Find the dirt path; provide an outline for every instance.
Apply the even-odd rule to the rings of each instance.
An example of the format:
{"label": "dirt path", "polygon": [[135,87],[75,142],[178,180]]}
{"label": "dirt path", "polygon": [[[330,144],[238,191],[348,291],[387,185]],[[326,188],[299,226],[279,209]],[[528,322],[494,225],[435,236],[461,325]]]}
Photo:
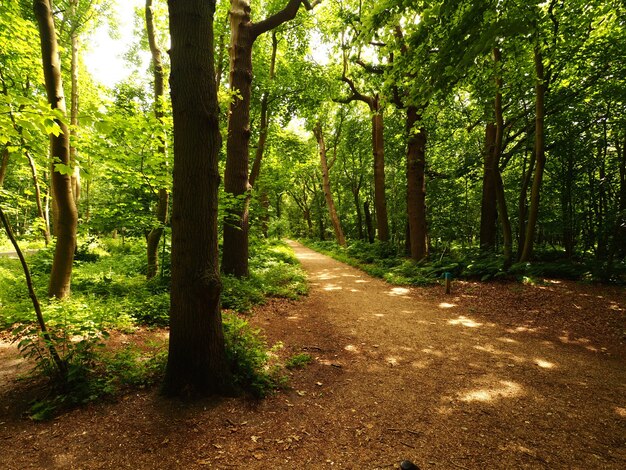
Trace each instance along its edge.
{"label": "dirt path", "polygon": [[258,403],[234,399],[186,405],[164,401],[154,392],[134,394],[114,404],[99,404],[67,414],[50,423],[35,424],[13,418],[9,409],[0,413],[0,454],[3,468],[247,468],[269,469],[350,468],[359,469],[392,468],[405,458],[413,460],[423,469],[506,469],[529,468],[574,469],[626,469],[626,372],[623,361],[576,346],[536,337],[521,329],[480,320],[458,305],[453,295],[448,302],[426,300],[410,289],[394,287],[308,249],[292,244],[310,277],[311,295],[299,302],[275,301],[256,311],[254,322],[265,329],[270,340],[284,342],[283,355],[308,351],[316,361],[290,378],[293,388]]}

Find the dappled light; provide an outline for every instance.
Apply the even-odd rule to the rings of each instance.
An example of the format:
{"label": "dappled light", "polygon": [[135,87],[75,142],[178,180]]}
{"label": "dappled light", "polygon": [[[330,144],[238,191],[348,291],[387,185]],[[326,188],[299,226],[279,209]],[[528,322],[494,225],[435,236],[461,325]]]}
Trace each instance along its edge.
{"label": "dappled light", "polygon": [[470,328],[476,328],[481,327],[484,323],[480,323],[473,320],[464,316],[459,316],[458,318],[454,319],[448,320],[448,324],[456,326],[459,325]]}
{"label": "dappled light", "polygon": [[441,302],[438,306],[440,307],[438,308],[447,309],[452,308],[457,306],[457,304],[454,304],[445,302]]}
{"label": "dappled light", "polygon": [[522,395],[524,393],[522,386],[514,382],[502,380],[501,381],[483,388],[472,390],[460,394],[460,400],[466,402],[472,402],[476,401],[483,402],[489,402],[497,399],[506,398],[510,398]]}
{"label": "dappled light", "polygon": [[441,358],[445,356],[445,355],[443,352],[436,350],[431,347],[429,347],[421,350],[421,352]]}
{"label": "dappled light", "polygon": [[394,287],[389,291],[388,295],[397,296],[404,296],[410,293],[410,289],[406,288],[398,287]]}
{"label": "dappled light", "polygon": [[326,291],[329,291],[342,290],[343,288],[334,284],[328,284],[322,288]]}
{"label": "dappled light", "polygon": [[626,418],[626,408],[622,407],[615,407],[615,413],[622,418]]}
{"label": "dappled light", "polygon": [[551,362],[541,359],[535,359],[534,361],[536,365],[537,365],[541,368],[547,369],[551,369],[555,367],[555,364]]}
{"label": "dappled light", "polygon": [[344,350],[351,352],[358,353],[359,351],[358,347],[350,344],[344,347]]}
{"label": "dappled light", "polygon": [[385,358],[385,361],[391,366],[395,366],[399,365],[399,358],[391,356],[389,356]]}
{"label": "dappled light", "polygon": [[497,340],[506,343],[513,344],[517,344],[518,342],[518,341],[511,338],[505,337],[499,337],[501,338],[497,338]]}

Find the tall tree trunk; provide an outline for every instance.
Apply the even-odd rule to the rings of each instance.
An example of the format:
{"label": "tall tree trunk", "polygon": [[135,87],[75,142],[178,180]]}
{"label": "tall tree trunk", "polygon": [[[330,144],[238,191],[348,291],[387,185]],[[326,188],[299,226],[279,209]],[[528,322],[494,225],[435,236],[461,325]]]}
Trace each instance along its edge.
{"label": "tall tree trunk", "polygon": [[44,209],[42,202],[41,192],[35,163],[32,157],[28,151],[26,151],[25,154],[31,170],[31,174],[35,191],[35,198],[38,212],[38,216],[41,220],[42,227],[41,228],[42,233],[46,246],[50,243],[50,236],[47,225],[46,220]]}
{"label": "tall tree trunk", "polygon": [[384,128],[382,111],[379,104],[379,97],[376,96],[375,101],[376,105],[372,110],[372,135],[374,162],[374,194],[377,225],[378,239],[382,241],[389,241],[389,231],[387,209],[386,205],[385,184],[384,140],[383,135]]}
{"label": "tall tree trunk", "polygon": [[365,201],[363,205],[367,230],[368,238],[369,243],[374,243],[374,240],[375,236],[373,224],[368,201]]}
{"label": "tall tree trunk", "polygon": [[[502,227],[503,241],[504,266],[507,270],[512,262],[512,253],[513,239],[511,225],[507,207],[503,183],[500,168],[500,162],[503,150],[504,119],[502,105],[502,86],[503,82],[501,73],[497,70],[496,81],[496,94],[494,102],[494,109],[496,121],[496,130],[494,152],[494,161],[495,191],[499,219]],[[493,55],[496,66],[501,62],[501,52],[499,48],[494,48]]]}
{"label": "tall tree trunk", "polygon": [[279,26],[295,17],[302,0],[290,0],[282,10],[262,21],[254,24],[250,19],[250,0],[231,0],[231,12],[230,17],[231,31],[230,54],[230,89],[238,92],[239,96],[231,101],[229,109],[226,164],[224,176],[224,189],[231,199],[224,220],[222,271],[240,277],[248,276],[248,216],[247,193],[250,189],[249,178],[250,101],[252,77],[252,49],[254,42],[258,36]]}
{"label": "tall tree trunk", "polygon": [[357,218],[357,231],[359,240],[364,240],[363,221],[363,216],[361,207],[360,194],[360,188],[357,186],[352,189],[355,206]]}
{"label": "tall tree trunk", "polygon": [[220,305],[221,284],[218,263],[218,245],[217,226],[219,174],[218,155],[221,143],[216,82],[205,78],[214,76],[213,16],[215,11],[215,0],[169,0],[171,47],[171,73],[170,80],[174,125],[174,156],[172,234],[172,269],[169,352],[163,388],[166,395],[189,396],[217,393],[226,395],[232,391],[232,382],[225,351]]}
{"label": "tall tree trunk", "polygon": [[532,257],[534,242],[534,238],[539,210],[540,193],[545,164],[545,141],[544,130],[545,108],[545,97],[546,89],[543,59],[538,44],[534,50],[534,57],[536,76],[536,84],[535,88],[536,96],[535,137],[535,145],[534,152],[536,161],[532,187],[530,205],[528,213],[528,220],[526,228],[525,242],[520,259],[521,262],[529,261]]}
{"label": "tall tree trunk", "polygon": [[330,217],[338,244],[342,247],[346,245],[344,234],[337,213],[333,199],[330,186],[329,167],[326,152],[326,148],[321,123],[318,122],[314,129],[314,134],[317,140],[319,148],[322,176],[323,190]]}
{"label": "tall tree trunk", "polygon": [[409,244],[411,258],[416,261],[420,261],[428,256],[426,214],[425,191],[425,163],[426,129],[418,126],[422,119],[416,107],[408,105],[406,119],[407,145],[407,204]]}
{"label": "tall tree trunk", "polygon": [[[72,191],[71,176],[58,171],[54,167],[56,161],[68,167],[71,166],[69,148],[69,131],[66,124],[61,120],[56,120],[62,132],[58,136],[50,135],[52,162],[53,166],[51,179],[57,210],[57,224],[55,228],[57,239],[48,290],[48,296],[62,299],[70,295],[70,287],[73,257],[76,244],[77,212]],[[49,0],[34,0],[34,11],[39,27],[44,75],[48,101],[53,109],[58,109],[61,113],[66,114],[66,107],[61,74],[61,69],[53,17]]]}
{"label": "tall tree trunk", "polygon": [[[70,110],[70,160],[73,167],[73,171],[71,179],[72,187],[72,192],[74,199],[74,203],[78,208],[78,202],[80,198],[81,183],[80,176],[80,170],[76,160],[76,147],[74,142],[77,135],[78,125],[79,101],[79,86],[78,82],[79,76],[79,38],[76,25],[73,25],[71,35],[71,101]],[[75,17],[78,0],[70,0],[70,6],[72,17]]]}
{"label": "tall tree trunk", "polygon": [[[267,140],[268,130],[270,122],[270,117],[268,108],[269,104],[269,92],[265,91],[262,96],[261,105],[260,127],[259,132],[259,138],[254,160],[249,180],[250,187],[254,187],[257,179],[260,173],[261,164]],[[270,64],[269,77],[270,83],[274,80],[278,40],[275,30],[272,33],[272,48]]]}
{"label": "tall tree trunk", "polygon": [[485,147],[483,152],[484,156],[481,210],[480,235],[480,245],[481,251],[493,251],[496,244],[497,235],[496,231],[497,219],[496,183],[495,170],[496,125],[492,122],[487,122],[485,132]]}
{"label": "tall tree trunk", "polygon": [[250,7],[249,0],[231,0],[230,89],[238,92],[239,96],[232,98],[228,114],[227,157],[224,178],[224,190],[231,198],[224,218],[222,264],[222,271],[227,274],[243,277],[248,275],[248,258],[249,254],[248,237],[248,217],[247,206],[245,202],[246,194],[250,188],[248,179],[249,151],[249,141],[250,137],[249,120],[252,73],[252,49],[254,38],[251,33]]}
{"label": "tall tree trunk", "polygon": [[[163,119],[164,115],[163,104],[165,97],[164,74],[162,62],[162,53],[156,41],[154,22],[152,7],[152,0],[146,0],[145,9],[146,27],[149,45],[151,53],[153,71],[154,75],[154,113],[158,122],[163,126]],[[168,217],[169,194],[167,188],[159,188],[158,193],[158,199],[156,213],[158,224],[151,229],[147,236],[147,278],[152,279],[158,272],[158,248]],[[158,153],[162,156],[163,160],[161,167],[161,171],[167,171],[167,152],[164,138],[159,137]]]}

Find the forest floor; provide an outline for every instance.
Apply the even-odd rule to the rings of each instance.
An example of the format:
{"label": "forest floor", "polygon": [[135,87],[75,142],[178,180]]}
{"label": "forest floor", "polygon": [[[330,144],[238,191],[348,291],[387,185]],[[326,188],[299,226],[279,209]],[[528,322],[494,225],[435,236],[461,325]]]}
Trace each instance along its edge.
{"label": "forest floor", "polygon": [[220,468],[296,469],[337,468],[369,469],[396,468],[401,460],[410,459],[424,469],[626,469],[626,291],[622,288],[556,281],[541,284],[454,282],[452,294],[446,295],[441,286],[422,288],[398,288],[292,242],[311,282],[310,295],[299,301],[275,300],[255,309],[250,321],[264,330],[270,343],[283,342],[282,356],[306,352],[314,357],[312,364],[291,373],[290,388],[261,401],[241,398],[210,400],[188,404],[162,399],[156,390],[133,392],[112,403],[96,403],[64,414],[49,422],[36,423],[22,417],[25,395],[15,377],[23,367],[13,346],[0,344],[0,466],[5,469],[42,468]]}

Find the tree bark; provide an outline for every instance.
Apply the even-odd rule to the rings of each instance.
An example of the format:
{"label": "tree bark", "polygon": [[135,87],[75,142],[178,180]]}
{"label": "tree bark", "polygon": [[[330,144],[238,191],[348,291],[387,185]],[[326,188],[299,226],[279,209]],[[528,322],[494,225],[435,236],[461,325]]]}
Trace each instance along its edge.
{"label": "tree bark", "polygon": [[227,274],[243,277],[248,275],[248,258],[249,254],[248,237],[248,215],[247,194],[251,187],[249,181],[250,100],[252,77],[252,49],[254,42],[258,36],[277,27],[295,17],[302,0],[290,0],[282,10],[266,19],[254,24],[250,18],[250,0],[231,0],[231,10],[230,21],[231,25],[230,60],[230,89],[237,91],[239,96],[233,98],[229,107],[228,131],[226,151],[227,155],[224,177],[224,189],[231,199],[224,220],[222,271]]}
{"label": "tree bark", "polygon": [[494,251],[497,237],[496,227],[497,221],[496,180],[495,174],[496,140],[496,125],[492,122],[487,122],[485,132],[485,146],[484,150],[482,195],[481,208],[480,239],[480,245],[481,251],[485,252]]}
{"label": "tree bark", "polygon": [[341,80],[348,84],[352,93],[348,98],[336,101],[344,103],[348,103],[352,101],[360,101],[367,104],[372,115],[372,148],[374,160],[374,202],[379,240],[384,241],[388,241],[389,237],[389,231],[387,211],[386,206],[385,183],[384,160],[384,141],[383,134],[384,130],[383,115],[380,103],[380,96],[377,94],[373,96],[367,96],[360,93],[356,88],[354,82],[345,75],[347,64],[344,56],[344,70]]}
{"label": "tree bark", "polygon": [[535,136],[535,145],[534,149],[535,159],[535,168],[531,193],[531,197],[524,245],[520,259],[521,262],[529,261],[532,257],[534,242],[534,238],[538,216],[541,185],[545,166],[545,141],[544,130],[545,108],[545,98],[546,88],[544,72],[544,67],[542,55],[538,45],[534,48],[534,59],[536,75],[536,83],[535,90],[536,94]]}
{"label": "tree bark", "polygon": [[[163,106],[163,102],[165,98],[164,71],[162,63],[162,53],[157,43],[156,39],[152,6],[152,0],[146,0],[145,9],[146,27],[151,56],[154,78],[154,113],[158,122],[163,126],[163,119],[164,115]],[[156,211],[157,225],[151,229],[147,236],[147,278],[151,280],[158,272],[159,263],[158,258],[158,251],[159,245],[168,217],[169,193],[166,187],[158,189],[158,199]],[[162,171],[167,171],[167,153],[165,141],[161,136],[159,139],[158,153],[163,157]]]}
{"label": "tree bark", "polygon": [[2,156],[0,160],[0,187],[2,187],[7,173],[10,153],[9,155],[9,153],[8,146],[5,146],[4,150],[3,148]]}
{"label": "tree bark", "polygon": [[[496,120],[496,129],[494,153],[494,162],[495,192],[499,219],[502,227],[503,241],[504,266],[507,270],[512,262],[512,246],[513,242],[512,231],[506,201],[500,166],[500,162],[503,151],[504,122],[502,102],[502,87],[503,83],[501,71],[496,70],[496,94],[494,102],[494,112]],[[501,52],[499,48],[494,48],[493,53],[494,62],[497,68],[501,60]]]}
{"label": "tree bark", "polygon": [[420,261],[428,256],[425,192],[425,162],[426,130],[423,126],[418,128],[421,118],[416,107],[408,105],[406,119],[407,145],[407,207],[409,234],[410,255],[413,260]]}
{"label": "tree bark", "polygon": [[341,246],[345,246],[346,242],[333,199],[330,186],[329,169],[324,138],[321,123],[318,122],[314,129],[314,134],[317,140],[319,148],[321,169],[322,173],[323,190],[330,217],[338,244]]}
{"label": "tree bark", "polygon": [[218,245],[217,224],[219,175],[218,156],[221,142],[216,82],[206,77],[214,77],[213,17],[215,10],[215,0],[169,0],[171,47],[171,71],[170,82],[174,124],[174,152],[172,238],[172,270],[169,353],[163,388],[167,395],[182,397],[212,394],[228,394],[232,392],[232,382],[225,351],[220,305],[221,284],[218,263]]}
{"label": "tree bark", "polygon": [[[48,290],[48,296],[63,299],[69,295],[74,251],[76,244],[77,212],[72,192],[71,175],[56,170],[54,164],[60,163],[69,168],[71,164],[69,148],[69,131],[66,124],[61,120],[56,120],[62,132],[58,136],[50,135],[52,164],[52,186],[57,208],[57,217],[55,231],[57,240]],[[34,0],[34,11],[39,27],[43,66],[46,90],[49,103],[53,109],[57,109],[65,115],[66,107],[61,74],[61,69],[55,27],[49,0]]]}
{"label": "tree bark", "polygon": [[379,241],[389,241],[389,231],[385,189],[385,173],[384,150],[383,132],[384,130],[382,109],[380,109],[379,96],[375,96],[375,104],[372,110],[372,134],[374,165],[374,195],[378,236]]}

